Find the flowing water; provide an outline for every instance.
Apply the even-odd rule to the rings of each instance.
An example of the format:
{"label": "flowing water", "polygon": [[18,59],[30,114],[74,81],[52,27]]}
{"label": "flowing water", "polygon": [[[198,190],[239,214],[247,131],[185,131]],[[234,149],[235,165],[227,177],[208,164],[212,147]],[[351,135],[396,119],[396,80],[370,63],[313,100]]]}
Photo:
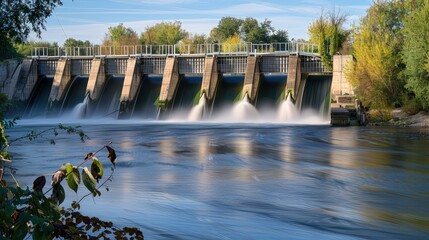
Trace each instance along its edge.
{"label": "flowing water", "polygon": [[[91,119],[79,124],[91,139],[81,144],[76,136],[61,134],[56,138],[57,145],[49,145],[48,140],[40,138],[30,143],[23,141],[14,143],[10,150],[14,156],[14,166],[18,168],[17,177],[23,185],[30,185],[38,175],[55,172],[61,164],[67,162],[78,163],[86,154],[111,141],[117,152],[118,160],[114,181],[108,184],[110,191],[103,190],[101,196],[93,200],[85,198],[82,208],[83,213],[111,221],[120,226],[130,225],[140,227],[147,239],[377,239],[429,239],[429,134],[418,129],[369,127],[334,128],[327,125],[293,125],[270,123],[225,123],[207,122],[199,123],[95,120]],[[20,136],[33,129],[40,131],[61,120],[24,120],[8,132],[11,138]],[[78,197],[68,190],[67,202]],[[107,160],[104,152],[98,155],[105,164]],[[79,197],[85,194],[83,185]]]}

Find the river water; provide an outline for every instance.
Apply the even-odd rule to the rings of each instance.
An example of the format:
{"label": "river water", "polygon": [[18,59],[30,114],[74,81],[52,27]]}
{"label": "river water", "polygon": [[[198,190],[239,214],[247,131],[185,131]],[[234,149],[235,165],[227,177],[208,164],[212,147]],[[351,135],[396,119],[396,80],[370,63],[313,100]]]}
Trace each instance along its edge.
{"label": "river water", "polygon": [[[94,121],[85,123],[82,128],[91,139],[82,144],[77,136],[62,134],[56,137],[56,145],[49,145],[50,134],[31,142],[25,141],[16,142],[10,149],[14,157],[14,166],[18,168],[17,177],[22,185],[30,185],[37,175],[54,172],[64,162],[78,164],[87,152],[94,151],[111,140],[119,159],[113,182],[108,184],[110,191],[102,190],[102,196],[94,199],[88,198],[83,201],[82,212],[112,221],[119,226],[138,226],[148,239],[429,239],[429,139],[427,130],[403,128],[369,127],[334,128],[327,125],[289,125],[277,124],[154,122],[122,121],[98,122]],[[24,121],[9,131],[10,138],[18,137],[33,129],[40,131],[53,125],[45,122]],[[86,194],[82,186],[78,196],[67,190],[67,202],[74,200]],[[102,152],[97,156],[107,164],[106,152]]]}

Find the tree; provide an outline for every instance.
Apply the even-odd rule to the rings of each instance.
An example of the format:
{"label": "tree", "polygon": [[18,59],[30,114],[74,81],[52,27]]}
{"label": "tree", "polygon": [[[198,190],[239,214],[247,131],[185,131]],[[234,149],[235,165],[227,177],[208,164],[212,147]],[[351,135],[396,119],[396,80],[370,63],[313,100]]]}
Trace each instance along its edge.
{"label": "tree", "polygon": [[123,23],[120,23],[120,24],[114,27],[109,27],[105,37],[103,41],[102,45],[109,46],[109,45],[117,47],[128,45],[137,45],[138,43],[138,36],[136,32],[131,28],[128,28],[123,25]]}
{"label": "tree", "polygon": [[404,36],[402,56],[405,66],[404,73],[406,77],[406,88],[415,94],[416,99],[421,103],[423,108],[429,109],[429,46],[428,42],[429,36],[429,28],[426,26],[429,21],[429,2],[421,1],[421,5],[417,7],[407,16],[405,18],[403,32]]}
{"label": "tree", "polygon": [[322,13],[319,18],[312,22],[308,28],[308,32],[310,37],[310,42],[318,43],[319,52],[322,58],[325,67],[332,70],[333,65],[332,58],[336,53],[340,51],[345,41],[346,42],[350,32],[344,29],[343,26],[347,18],[346,16],[334,10],[325,15]]}
{"label": "tree", "polygon": [[289,42],[288,32],[285,30],[276,30],[270,37],[271,40],[269,41],[272,43]]}
{"label": "tree", "polygon": [[235,35],[240,33],[240,28],[242,24],[243,20],[233,17],[224,17],[219,21],[218,26],[211,30],[210,37],[216,42],[222,42],[231,37]]}
{"label": "tree", "polygon": [[259,23],[257,19],[249,17],[244,19],[244,20],[232,17],[223,17],[219,22],[217,26],[211,30],[209,39],[213,42],[222,43],[229,38],[239,34],[240,38],[246,42],[259,43],[288,42],[288,34],[286,30],[275,30],[271,25],[271,21],[267,19],[260,23]]}
{"label": "tree", "polygon": [[91,47],[92,44],[87,40],[86,41],[78,40],[77,40],[73,38],[69,38],[67,39],[66,39],[63,45],[63,47],[67,48],[78,47]]}
{"label": "tree", "polygon": [[198,46],[199,45],[207,44],[208,40],[205,34],[198,34],[192,35],[194,34],[187,33],[185,37],[181,40],[180,52],[183,53],[195,53],[199,52],[199,51],[198,47],[202,47],[201,48],[204,46]]}
{"label": "tree", "polygon": [[222,48],[224,52],[228,52],[233,51],[231,52],[242,51],[238,48],[240,47],[239,45],[242,41],[239,35],[237,34],[233,34],[235,35],[231,36],[225,40],[222,44]]}
{"label": "tree", "polygon": [[19,55],[20,57],[24,57],[31,56],[32,52],[33,49],[38,47],[51,48],[58,48],[59,46],[57,42],[49,43],[51,42],[41,41],[30,41],[26,43],[22,43],[14,44],[14,47],[16,51]]}
{"label": "tree", "polygon": [[13,0],[2,0],[0,3],[0,61],[8,58],[17,57],[18,55],[13,48],[13,43],[20,43],[25,42],[31,31],[35,32],[39,36],[41,35],[41,31],[46,29],[45,26],[46,18],[50,16],[55,8],[56,7],[63,4],[61,0],[41,0],[35,1]]}
{"label": "tree", "polygon": [[266,43],[270,42],[270,38],[271,32],[275,31],[274,30],[271,26],[271,21],[270,21],[266,19],[263,23],[259,24],[257,20],[253,18],[247,18],[242,22],[241,31],[243,39],[247,42],[258,43]]}
{"label": "tree", "polygon": [[186,37],[187,33],[186,31],[182,29],[182,25],[180,21],[176,21],[172,22],[162,22],[150,27],[147,27],[145,31],[141,34],[140,41],[141,42],[148,45],[172,45],[176,44],[185,37]]}
{"label": "tree", "polygon": [[347,68],[346,75],[350,82],[354,87],[356,93],[365,105],[379,109],[392,107],[396,103],[400,103],[404,92],[404,83],[400,75],[403,68],[400,54],[403,43],[403,38],[400,32],[403,17],[405,13],[403,4],[398,1],[387,1],[374,3],[367,12],[367,16],[361,20],[360,24],[355,30],[354,37],[353,54],[356,60],[353,64]]}

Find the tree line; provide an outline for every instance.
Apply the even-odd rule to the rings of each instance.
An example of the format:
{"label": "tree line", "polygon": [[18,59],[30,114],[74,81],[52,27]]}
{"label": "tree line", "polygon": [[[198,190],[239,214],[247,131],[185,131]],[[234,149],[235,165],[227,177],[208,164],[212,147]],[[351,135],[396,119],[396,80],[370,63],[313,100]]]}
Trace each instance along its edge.
{"label": "tree line", "polygon": [[372,6],[367,10],[367,14],[353,30],[352,35],[353,53],[355,60],[348,68],[346,75],[353,86],[357,95],[369,106],[380,109],[396,107],[400,107],[412,114],[424,109],[429,110],[429,0],[406,0],[382,1],[374,1]]}
{"label": "tree line", "polygon": [[[211,31],[209,35],[201,34],[193,34],[184,30],[180,21],[170,21],[158,23],[152,26],[147,26],[144,31],[139,34],[133,29],[124,25],[123,23],[109,27],[104,37],[99,45],[106,46],[143,45],[173,45],[179,43],[196,45],[197,44],[219,43],[222,44],[236,44],[242,42],[262,43],[279,42],[287,42],[289,39],[287,30],[277,30],[272,26],[272,22],[266,19],[262,22],[250,17],[243,19],[232,17],[223,17]],[[31,55],[31,49],[35,47],[59,47],[59,43],[53,42],[54,43],[39,41],[25,41],[25,39],[11,39],[8,49],[9,55],[18,56],[27,56]],[[67,38],[61,47],[91,47],[95,44],[87,40],[86,41],[73,38]]]}
{"label": "tree line", "polygon": [[347,16],[335,10],[323,13],[309,25],[308,30],[310,42],[317,43],[325,67],[332,70],[333,54],[352,54],[355,60],[347,66],[346,71],[347,78],[354,88],[356,96],[367,106],[374,109],[390,109],[396,107],[401,107],[410,114],[429,109],[429,0],[379,0],[373,2],[360,22],[349,30],[344,28]]}

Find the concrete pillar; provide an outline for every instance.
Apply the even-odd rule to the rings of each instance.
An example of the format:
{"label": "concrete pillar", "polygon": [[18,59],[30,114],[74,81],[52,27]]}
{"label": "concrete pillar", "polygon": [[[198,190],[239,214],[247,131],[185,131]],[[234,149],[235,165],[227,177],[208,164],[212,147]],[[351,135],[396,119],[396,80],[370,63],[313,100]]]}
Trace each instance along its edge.
{"label": "concrete pillar", "polygon": [[37,66],[37,61],[32,59],[33,60],[25,60],[23,61],[17,82],[15,86],[15,91],[14,89],[12,100],[20,102],[29,100],[30,97],[34,87],[35,86],[38,79]]}
{"label": "concrete pillar", "polygon": [[286,87],[285,91],[286,93],[285,98],[289,93],[293,95],[292,96],[294,100],[298,97],[298,92],[300,88],[301,82],[301,60],[299,56],[300,55],[291,55],[289,56],[288,67],[288,74]]}
{"label": "concrete pillar", "polygon": [[259,59],[258,57],[254,56],[250,56],[247,58],[247,62],[246,69],[244,83],[242,93],[243,93],[243,97],[247,94],[251,103],[254,103],[256,99],[259,87],[260,78]]}
{"label": "concrete pillar", "polygon": [[333,75],[331,93],[332,98],[335,98],[342,95],[354,95],[354,93],[353,89],[351,85],[348,81],[345,75],[345,69],[347,65],[353,61],[353,56],[351,55],[334,55],[333,58]]}
{"label": "concrete pillar", "polygon": [[127,68],[121,95],[120,100],[120,105],[119,118],[127,118],[131,116],[133,104],[135,100],[140,83],[142,78],[140,68],[140,61],[136,58],[130,58],[127,62]]}
{"label": "concrete pillar", "polygon": [[87,91],[85,92],[90,94],[90,99],[93,100],[98,100],[101,94],[101,92],[105,83],[106,79],[104,63],[105,62],[101,59],[93,59],[92,61],[90,73],[86,90]]}
{"label": "concrete pillar", "polygon": [[210,56],[212,57],[207,56],[205,59],[205,63],[203,76],[201,90],[201,94],[205,93],[206,97],[208,101],[212,101],[215,95],[218,84],[219,77],[217,63],[217,57],[215,56]]}
{"label": "concrete pillar", "polygon": [[71,66],[70,60],[66,59],[59,59],[58,61],[56,70],[52,86],[50,93],[48,105],[48,114],[50,114],[57,111],[60,106],[61,102],[62,99],[63,101],[65,91],[67,86],[68,86],[71,79],[71,69],[70,64]]}
{"label": "concrete pillar", "polygon": [[178,60],[174,57],[168,57],[166,60],[163,76],[159,99],[158,100],[158,107],[163,111],[165,111],[169,106],[169,105],[173,99],[179,81]]}

